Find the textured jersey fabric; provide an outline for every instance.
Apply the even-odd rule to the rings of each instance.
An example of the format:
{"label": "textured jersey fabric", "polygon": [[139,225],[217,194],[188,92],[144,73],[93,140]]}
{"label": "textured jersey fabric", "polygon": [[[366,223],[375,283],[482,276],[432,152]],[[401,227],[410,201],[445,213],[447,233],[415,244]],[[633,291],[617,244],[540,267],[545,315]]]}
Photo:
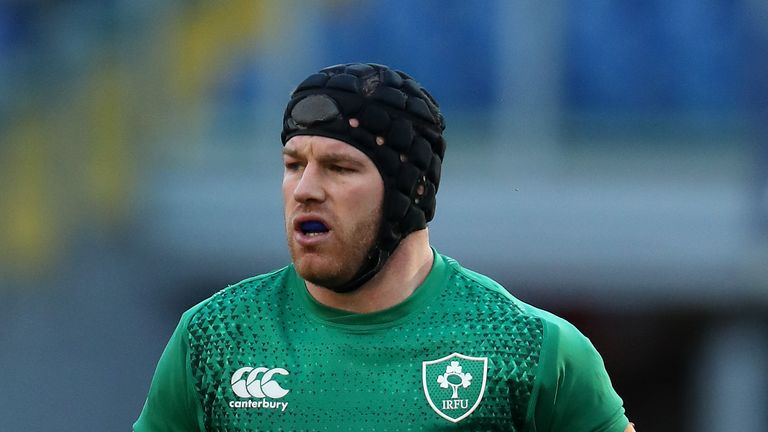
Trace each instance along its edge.
{"label": "textured jersey fabric", "polygon": [[619,397],[613,390],[601,359],[587,338],[566,321],[517,300],[493,280],[463,268],[455,261],[436,253],[433,268],[424,282],[407,300],[391,308],[370,314],[357,314],[329,308],[315,301],[292,266],[244,281],[223,290],[185,313],[162,355],[143,410],[133,429],[137,431],[254,431],[258,430],[381,431],[492,430],[517,431],[593,431],[622,432],[628,423]]}

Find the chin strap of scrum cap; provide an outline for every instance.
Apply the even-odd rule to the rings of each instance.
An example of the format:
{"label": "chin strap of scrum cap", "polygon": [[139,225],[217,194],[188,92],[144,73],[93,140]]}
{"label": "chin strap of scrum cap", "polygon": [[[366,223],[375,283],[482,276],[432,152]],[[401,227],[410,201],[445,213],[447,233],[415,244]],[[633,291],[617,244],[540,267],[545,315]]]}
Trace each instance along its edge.
{"label": "chin strap of scrum cap", "polygon": [[430,94],[408,75],[382,65],[353,63],[328,67],[306,78],[293,93],[285,111],[281,137],[283,145],[294,135],[318,135],[341,140],[360,150],[372,160],[380,173],[384,184],[383,211],[379,233],[362,266],[351,280],[339,286],[329,288],[337,292],[348,292],[356,289],[369,280],[380,270],[403,238],[412,232],[424,228],[434,215],[442,162],[445,150],[445,142],[442,136],[444,120],[437,104]]}

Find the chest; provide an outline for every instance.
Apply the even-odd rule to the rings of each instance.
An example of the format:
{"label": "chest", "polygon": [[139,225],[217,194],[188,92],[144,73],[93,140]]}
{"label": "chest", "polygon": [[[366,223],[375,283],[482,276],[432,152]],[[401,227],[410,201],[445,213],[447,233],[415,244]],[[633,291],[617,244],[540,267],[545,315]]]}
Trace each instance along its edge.
{"label": "chest", "polygon": [[263,330],[258,336],[253,332],[224,332],[223,336],[205,341],[196,347],[202,352],[193,373],[202,402],[209,430],[424,430],[520,430],[532,388],[535,359],[528,344],[515,344],[516,338],[497,332],[482,332],[461,325],[436,327],[422,326],[417,328],[404,326],[352,332],[324,325],[304,323]]}

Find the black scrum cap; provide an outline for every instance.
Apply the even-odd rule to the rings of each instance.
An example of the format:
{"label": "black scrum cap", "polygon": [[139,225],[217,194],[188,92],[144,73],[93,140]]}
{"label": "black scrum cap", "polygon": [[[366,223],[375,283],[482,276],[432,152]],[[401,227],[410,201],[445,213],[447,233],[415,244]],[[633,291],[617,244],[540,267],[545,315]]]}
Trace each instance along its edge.
{"label": "black scrum cap", "polygon": [[366,154],[379,170],[384,183],[384,194],[382,223],[376,243],[368,255],[368,259],[352,280],[340,287],[332,287],[335,291],[346,292],[357,288],[376,274],[403,238],[411,232],[425,228],[434,215],[442,162],[445,150],[445,142],[442,136],[445,125],[437,103],[427,91],[408,75],[379,64],[352,63],[328,67],[306,78],[292,94],[284,114],[281,138],[283,145],[294,135],[319,135],[344,141]]}

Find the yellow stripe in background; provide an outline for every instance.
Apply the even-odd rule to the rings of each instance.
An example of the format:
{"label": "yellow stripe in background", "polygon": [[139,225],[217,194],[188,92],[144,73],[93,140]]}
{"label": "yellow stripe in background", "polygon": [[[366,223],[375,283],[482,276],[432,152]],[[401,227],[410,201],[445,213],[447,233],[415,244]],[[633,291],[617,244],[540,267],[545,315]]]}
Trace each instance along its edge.
{"label": "yellow stripe in background", "polygon": [[130,99],[125,78],[121,75],[119,70],[111,65],[105,65],[92,80],[84,100],[87,127],[84,154],[84,188],[86,199],[98,222],[111,226],[121,223],[128,215],[135,185],[136,155],[139,143],[135,142],[129,131],[129,124]]}
{"label": "yellow stripe in background", "polygon": [[0,258],[4,267],[16,276],[27,277],[46,272],[49,263],[58,245],[57,240],[56,220],[48,185],[52,166],[43,130],[43,122],[38,118],[27,118],[15,123],[6,136],[8,146],[4,148],[0,171],[0,200],[3,215],[0,219]]}
{"label": "yellow stripe in background", "polygon": [[255,40],[255,37],[266,30],[275,11],[271,1],[236,0],[228,2],[202,2],[196,7],[189,9],[178,24],[177,31],[173,38],[171,53],[176,53],[176,58],[171,62],[173,82],[177,95],[182,98],[199,96],[205,92],[222,63],[228,61]]}

